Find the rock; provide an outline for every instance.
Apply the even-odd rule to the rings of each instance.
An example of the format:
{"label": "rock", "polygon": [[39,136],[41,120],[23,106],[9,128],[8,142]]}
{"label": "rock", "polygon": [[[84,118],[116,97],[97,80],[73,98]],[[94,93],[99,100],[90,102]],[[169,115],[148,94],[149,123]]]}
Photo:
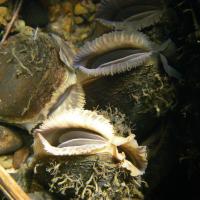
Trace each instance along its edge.
{"label": "rock", "polygon": [[7,169],[11,169],[12,167],[12,160],[13,156],[11,155],[8,155],[4,156],[0,156],[0,164],[3,168]]}
{"label": "rock", "polygon": [[66,14],[66,18],[65,16],[62,20],[61,18],[63,30],[66,32],[69,32],[69,34],[72,30],[73,21],[71,17],[68,17]]}
{"label": "rock", "polygon": [[9,11],[7,7],[0,7],[0,25],[4,25],[4,27],[7,23],[7,21],[10,17]]}
{"label": "rock", "polygon": [[12,153],[21,147],[23,143],[21,138],[18,134],[14,129],[2,126],[0,126],[0,155],[11,153]]}
{"label": "rock", "polygon": [[14,153],[13,160],[13,166],[15,169],[19,169],[21,166],[27,159],[30,153],[29,149],[28,147],[24,147],[20,149]]}
{"label": "rock", "polygon": [[84,19],[78,16],[79,17],[75,17],[74,20],[76,24],[80,24],[84,22]]}
{"label": "rock", "polygon": [[62,7],[66,14],[68,13],[72,13],[73,9],[73,7],[71,3],[69,2],[64,2],[62,5]]}
{"label": "rock", "polygon": [[6,2],[8,0],[0,0],[0,4],[2,4]]}
{"label": "rock", "polygon": [[75,5],[74,12],[75,15],[83,15],[88,13],[88,9],[85,7],[80,3],[79,3]]}

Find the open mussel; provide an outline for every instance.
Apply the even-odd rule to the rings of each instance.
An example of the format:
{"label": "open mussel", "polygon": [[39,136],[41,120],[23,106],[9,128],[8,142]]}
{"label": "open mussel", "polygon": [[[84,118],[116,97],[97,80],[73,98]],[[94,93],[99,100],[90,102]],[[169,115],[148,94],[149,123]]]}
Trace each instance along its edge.
{"label": "open mussel", "polygon": [[154,45],[144,34],[137,32],[129,33],[131,32],[118,31],[120,32],[112,32],[104,35],[90,42],[86,42],[84,46],[80,49],[74,59],[74,67],[81,71],[85,75],[92,76],[113,75],[119,73],[131,70],[131,69],[142,65],[148,63],[154,54]]}
{"label": "open mussel", "polygon": [[163,6],[161,0],[150,0],[152,1],[144,0],[102,0],[99,7],[97,11],[96,17],[98,21],[107,26],[119,30],[131,29],[132,30],[140,30],[144,28],[155,24],[159,22],[163,14]]}
{"label": "open mussel", "polygon": [[174,86],[171,83],[168,75],[173,76],[178,74],[173,68],[169,66],[166,58],[162,53],[163,49],[165,49],[170,45],[168,41],[163,45],[160,46],[150,41],[144,34],[137,32],[116,31],[104,35],[90,42],[87,42],[80,50],[74,58],[74,67],[77,68],[77,74],[78,80],[82,82],[87,98],[87,108],[92,109],[98,105],[101,108],[105,109],[105,107],[110,105],[118,108],[122,112],[126,114],[132,122],[136,124],[137,131],[141,132],[145,132],[153,127],[160,116],[163,116],[166,112],[172,108],[176,101]]}
{"label": "open mussel", "polygon": [[[63,195],[75,197],[78,199],[87,199],[91,198],[100,199],[104,197],[112,199],[118,198],[117,195],[121,198],[132,197],[137,196],[134,189],[138,188],[136,181],[137,177],[143,174],[146,168],[147,163],[146,152],[146,147],[138,145],[132,134],[127,137],[117,136],[113,127],[107,119],[93,111],[73,109],[58,116],[48,118],[40,128],[35,130],[34,149],[35,159],[34,168],[36,180],[39,177],[39,181],[46,185],[53,192],[63,194]],[[112,187],[116,187],[116,190],[112,190]],[[45,179],[40,180],[42,175]],[[124,191],[124,194],[122,191],[122,187]]]}

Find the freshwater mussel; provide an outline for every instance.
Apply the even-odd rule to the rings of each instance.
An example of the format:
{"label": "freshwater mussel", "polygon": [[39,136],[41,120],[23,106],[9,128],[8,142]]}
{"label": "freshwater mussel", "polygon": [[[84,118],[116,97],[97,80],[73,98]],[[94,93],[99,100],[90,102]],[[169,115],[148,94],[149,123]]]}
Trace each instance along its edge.
{"label": "freshwater mussel", "polygon": [[146,150],[146,146],[139,146],[132,133],[126,137],[116,135],[113,125],[107,119],[93,111],[78,109],[74,109],[57,116],[53,116],[46,120],[40,128],[35,130],[34,151],[35,155],[34,170],[35,178],[52,192],[64,195],[63,197],[79,199],[105,199],[142,198],[142,194],[139,192],[140,180],[139,176],[143,174],[146,168],[147,163]]}
{"label": "freshwater mussel", "polygon": [[[110,105],[118,108],[121,112],[126,114],[129,119],[134,123],[136,123],[136,129],[138,132],[138,137],[141,137],[155,125],[159,118],[172,108],[176,101],[176,96],[174,87],[171,83],[170,79],[165,71],[167,71],[169,75],[177,74],[173,68],[169,66],[166,58],[160,50],[163,48],[148,39],[148,37],[142,33],[138,32],[116,31],[114,32],[108,33],[92,41],[86,43],[78,52],[74,59],[74,67],[77,68],[78,80],[82,81],[87,98],[87,102],[86,106],[90,109],[98,105],[100,108],[104,108]],[[167,46],[166,44],[162,46]]]}

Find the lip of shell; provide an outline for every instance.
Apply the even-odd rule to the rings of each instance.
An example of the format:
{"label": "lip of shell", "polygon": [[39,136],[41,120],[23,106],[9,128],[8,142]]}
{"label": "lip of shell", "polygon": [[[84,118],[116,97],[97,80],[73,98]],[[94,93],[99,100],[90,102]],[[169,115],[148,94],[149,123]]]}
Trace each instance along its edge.
{"label": "lip of shell", "polygon": [[125,31],[115,31],[117,32],[112,32],[104,35],[90,42],[86,42],[86,44],[81,48],[77,54],[74,59],[74,67],[81,71],[83,73],[87,75],[96,76],[112,75],[118,73],[124,72],[136,67],[144,64],[149,61],[152,56],[154,52],[154,48],[155,44],[154,44],[143,34],[138,32],[134,32],[130,33]]}
{"label": "lip of shell", "polygon": [[71,70],[73,72],[74,70],[72,66],[73,60],[74,57],[76,52],[75,53],[75,48],[72,44],[67,41],[63,40],[62,38],[55,34],[51,33],[51,35],[59,49],[59,55],[61,60],[65,63],[69,70]]}
{"label": "lip of shell", "polygon": [[94,154],[107,153],[112,155],[116,159],[117,159],[122,167],[128,169],[131,173],[132,176],[137,176],[143,174],[145,170],[147,165],[146,154],[146,147],[142,146],[138,146],[137,142],[134,138],[134,134],[127,137],[122,137],[114,135],[114,128],[107,119],[100,115],[95,112],[86,110],[76,109],[72,109],[59,115],[52,117],[45,121],[41,127],[34,132],[35,136],[34,145],[33,144],[35,156],[41,157],[44,156],[63,156],[90,155]]}
{"label": "lip of shell", "polygon": [[163,12],[162,8],[162,4],[160,0],[155,0],[151,1],[147,0],[125,0],[127,1],[121,0],[103,0],[100,5],[97,11],[96,18],[96,20],[105,25],[109,27],[113,27],[118,30],[129,29],[130,27],[134,30],[140,30],[151,25],[155,24],[159,22],[162,16]]}
{"label": "lip of shell", "polygon": [[49,111],[48,115],[59,115],[62,111],[71,109],[76,108],[83,108],[85,104],[85,95],[83,89],[81,85],[77,83],[72,85],[67,88],[66,89],[64,93],[59,97],[55,103],[51,108]]}

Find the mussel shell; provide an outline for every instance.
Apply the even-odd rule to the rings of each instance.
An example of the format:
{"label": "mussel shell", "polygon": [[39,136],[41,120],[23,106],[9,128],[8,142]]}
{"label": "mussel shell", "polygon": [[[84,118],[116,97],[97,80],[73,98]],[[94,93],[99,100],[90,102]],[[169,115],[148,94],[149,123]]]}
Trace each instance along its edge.
{"label": "mussel shell", "polygon": [[0,46],[0,120],[12,123],[23,124],[43,120],[48,114],[49,109],[57,100],[57,99],[65,90],[68,85],[75,83],[75,75],[70,75],[67,67],[60,59],[58,52],[59,52],[52,38],[48,34],[31,29],[10,37],[7,42]]}
{"label": "mussel shell", "polygon": [[126,73],[121,74],[107,77],[102,77],[95,81],[87,83],[83,86],[84,90],[86,94],[87,98],[86,108],[91,109],[98,106],[98,108],[106,109],[106,107],[110,106],[118,108],[122,113],[125,113],[129,121],[133,122],[132,128],[136,131],[137,139],[140,141],[145,138],[147,133],[154,127],[159,120],[160,117],[165,115],[167,111],[173,108],[176,102],[176,94],[175,89],[173,85],[170,80],[160,67],[160,63],[153,63],[150,65],[145,65],[132,70]]}
{"label": "mussel shell", "polygon": [[96,17],[99,22],[109,27],[114,27],[115,29],[122,30],[129,29],[136,30],[140,30],[144,28],[155,24],[159,22],[163,13],[163,10],[161,1],[159,0],[147,1],[149,0],[125,0],[127,1],[121,0],[102,0],[100,5],[97,11]]}
{"label": "mussel shell", "polygon": [[86,156],[64,157],[54,157],[42,158],[37,161],[34,168],[34,178],[40,183],[48,188],[51,192],[62,195],[60,198],[68,199],[72,198],[77,199],[117,199],[132,198],[143,199],[143,196],[139,189],[139,185],[140,183],[139,178],[131,177],[129,172],[125,169],[121,168],[117,161],[112,158],[109,154],[99,154],[97,155]]}
{"label": "mussel shell", "polygon": [[102,115],[98,115],[96,112],[92,111],[77,109],[72,109],[57,116],[53,116],[48,119],[37,129],[34,132],[35,137],[33,146],[35,157],[42,157],[51,156],[60,157],[85,155],[94,155],[98,154],[105,153],[112,155],[115,159],[119,161],[121,167],[128,169],[131,173],[132,176],[136,176],[144,174],[145,170],[147,166],[147,155],[145,146],[139,146],[135,138],[135,134],[132,134],[127,137],[122,137],[115,135],[114,128],[110,123],[108,119],[105,119]]}
{"label": "mussel shell", "polygon": [[77,54],[74,59],[74,67],[76,68],[85,74],[89,76],[93,76],[112,75],[118,73],[124,72],[141,65],[147,62],[151,58],[154,53],[155,44],[150,41],[144,34],[137,32],[116,31],[117,32],[112,32],[104,35],[90,42],[88,42],[81,48]]}

